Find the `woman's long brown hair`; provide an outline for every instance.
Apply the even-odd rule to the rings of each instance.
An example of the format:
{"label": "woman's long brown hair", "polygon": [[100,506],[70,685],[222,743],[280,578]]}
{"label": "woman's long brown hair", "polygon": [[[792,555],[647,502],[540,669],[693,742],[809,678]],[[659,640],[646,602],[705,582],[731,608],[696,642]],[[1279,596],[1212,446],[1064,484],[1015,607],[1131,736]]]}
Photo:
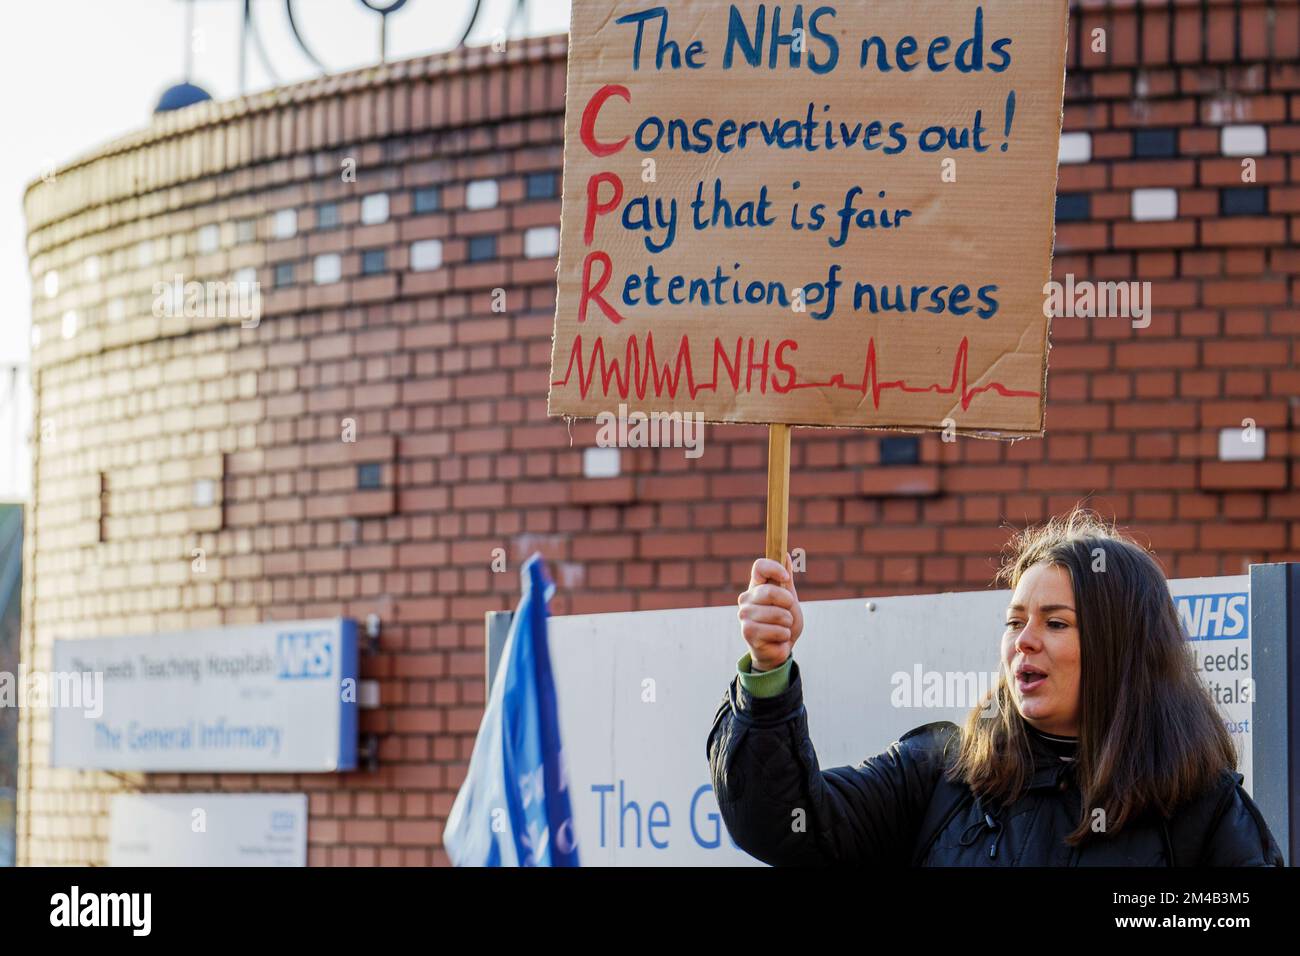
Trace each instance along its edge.
{"label": "woman's long brown hair", "polygon": [[[1146,812],[1168,817],[1180,804],[1207,789],[1225,770],[1236,769],[1237,752],[1207,689],[1198,678],[1165,577],[1155,560],[1143,549],[1090,512],[1078,510],[1013,537],[998,579],[1014,588],[1027,569],[1041,563],[1065,568],[1072,579],[1081,655],[1077,780],[1082,794],[1081,820],[1065,842],[1075,846],[1090,835],[1094,810],[1103,809],[1105,834],[1112,835]],[[963,729],[960,752],[949,776],[966,782],[977,795],[1007,805],[1023,793],[1033,769],[1025,723],[1013,699],[1005,663],[992,694],[996,708],[985,702],[971,712]]]}

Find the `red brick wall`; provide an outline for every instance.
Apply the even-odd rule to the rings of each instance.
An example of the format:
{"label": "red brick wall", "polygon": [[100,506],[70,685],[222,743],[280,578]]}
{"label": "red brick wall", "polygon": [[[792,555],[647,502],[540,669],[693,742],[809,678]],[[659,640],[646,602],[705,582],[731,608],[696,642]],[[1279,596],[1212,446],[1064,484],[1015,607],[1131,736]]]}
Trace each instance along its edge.
{"label": "red brick wall", "polygon": [[[384,621],[380,652],[363,660],[363,676],[381,682],[382,708],[363,713],[362,732],[380,735],[380,769],[341,775],[153,775],[124,779],[47,768],[48,725],[37,715],[23,718],[20,852],[23,862],[104,862],[107,797],[114,789],[304,790],[310,794],[309,862],[337,865],[445,863],[440,830],[464,772],[483,705],[483,612],[514,605],[519,561],[540,550],[559,584],[555,614],[732,603],[763,543],[766,436],[760,427],[708,427],[704,457],[688,461],[679,450],[623,449],[618,478],[584,479],[582,450],[594,444],[595,424],[546,419],[555,260],[522,256],[526,229],[559,224],[559,199],[527,199],[527,174],[562,168],[564,45],[562,38],[518,44],[505,55],[440,56],[309,84],[234,107],[200,106],[69,167],[26,199],[42,344],[33,351],[39,424],[53,422],[58,440],[37,446],[23,658],[39,667],[55,634],[91,636],[278,619],[379,613]],[[1055,273],[1091,280],[1151,280],[1156,308],[1149,329],[1118,320],[1058,319],[1053,328],[1046,439],[1007,443],[922,437],[919,465],[882,467],[873,433],[801,430],[794,433],[790,544],[807,552],[804,599],[984,587],[1009,526],[1036,520],[1085,500],[1150,541],[1172,575],[1239,573],[1251,561],[1300,559],[1300,310],[1300,69],[1296,67],[1298,3],[1146,4],[1110,14],[1087,3],[1073,30],[1065,131],[1091,133],[1091,161],[1061,166],[1059,193],[1088,196],[1087,220],[1059,224]],[[280,264],[293,263],[292,284],[267,293],[260,327],[150,317],[151,283],[178,271],[204,278],[253,267],[266,291]],[[1223,123],[1266,126],[1268,151],[1256,163],[1266,216],[1222,216],[1222,188],[1240,189],[1240,160],[1219,155]],[[1266,462],[1218,463],[1218,431],[1250,418],[1268,433]],[[1175,188],[1177,220],[1133,223],[1133,188]],[[1177,156],[1137,158],[1135,131],[1172,129]],[[442,266],[429,272],[410,269],[411,242],[442,239]],[[465,209],[467,183],[487,177],[499,184],[494,208]],[[361,225],[360,197],[388,193],[388,221]],[[194,478],[217,480],[217,504],[197,509],[187,498]],[[338,251],[341,281],[315,285],[314,258]],[[194,234],[206,223],[223,223],[220,251],[198,252]],[[275,212],[300,208],[297,236],[272,239]],[[441,210],[416,214],[413,190],[440,185]],[[384,273],[361,276],[361,250],[387,248]],[[316,204],[338,201],[340,227],[316,229]],[[380,489],[358,490],[356,464],[380,464]],[[470,263],[471,237],[495,235],[495,257]],[[1096,25],[1107,30],[1107,55],[1081,52]],[[101,257],[101,279],[77,281],[88,255]],[[59,295],[43,298],[41,276],[59,270]],[[190,572],[192,548],[206,549],[209,571]],[[341,182],[340,162],[357,159],[357,183]],[[357,442],[340,442],[341,419],[355,419]],[[493,549],[507,551],[509,573],[492,573]],[[78,312],[76,334],[61,337],[67,310]],[[256,235],[241,242],[236,220],[253,220]],[[505,289],[506,311],[492,311],[495,288]],[[155,243],[150,263],[136,251],[142,239]]]}

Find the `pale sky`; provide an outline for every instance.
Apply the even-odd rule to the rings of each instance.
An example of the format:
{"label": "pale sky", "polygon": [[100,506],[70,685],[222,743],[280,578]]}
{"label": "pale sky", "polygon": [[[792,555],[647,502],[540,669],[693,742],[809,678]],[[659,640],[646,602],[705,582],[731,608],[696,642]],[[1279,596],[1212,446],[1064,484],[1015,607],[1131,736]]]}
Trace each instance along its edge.
{"label": "pale sky", "polygon": [[[52,164],[59,164],[147,124],[161,91],[184,78],[187,0],[25,0],[4,3],[0,11],[0,123],[5,135],[0,151],[0,363],[27,359],[30,349],[30,289],[22,200],[26,186]],[[333,73],[378,61],[378,17],[356,0],[297,0],[294,12],[305,41]],[[237,97],[240,0],[195,0],[192,81],[219,100]],[[473,0],[411,0],[389,18],[389,59],[401,59],[450,48],[460,37],[473,9]],[[281,0],[254,0],[253,11],[268,58],[280,77],[279,85],[264,71],[251,43],[248,55],[248,92],[304,80],[320,74],[295,43]],[[553,34],[567,31],[570,0],[528,0],[527,23],[517,22],[512,36]],[[484,0],[478,27],[468,43],[487,44],[508,21],[515,0]]]}

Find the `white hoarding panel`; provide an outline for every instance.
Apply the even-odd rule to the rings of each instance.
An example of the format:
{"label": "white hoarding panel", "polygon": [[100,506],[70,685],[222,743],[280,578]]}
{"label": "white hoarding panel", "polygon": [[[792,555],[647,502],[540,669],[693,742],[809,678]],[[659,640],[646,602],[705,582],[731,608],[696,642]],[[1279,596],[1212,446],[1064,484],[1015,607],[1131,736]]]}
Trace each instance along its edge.
{"label": "white hoarding panel", "polygon": [[[733,846],[720,819],[709,780],[705,738],[744,648],[734,606],[552,618],[550,642],[580,855],[584,865],[732,865],[757,863]],[[797,648],[811,735],[822,768],[857,764],[917,726],[944,719],[960,724],[995,678],[1009,590],[804,603],[805,629]],[[1170,581],[1170,588],[1190,638],[1188,646],[1243,754],[1239,769],[1251,785],[1248,577]]]}

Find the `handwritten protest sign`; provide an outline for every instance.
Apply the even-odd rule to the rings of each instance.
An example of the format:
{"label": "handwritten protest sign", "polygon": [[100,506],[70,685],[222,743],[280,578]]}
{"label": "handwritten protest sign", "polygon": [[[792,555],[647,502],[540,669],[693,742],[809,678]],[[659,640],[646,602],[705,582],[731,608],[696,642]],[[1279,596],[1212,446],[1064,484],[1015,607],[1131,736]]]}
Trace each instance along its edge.
{"label": "handwritten protest sign", "polygon": [[1017,435],[1042,433],[1048,329],[1042,290],[1049,278],[1064,72],[1067,0],[894,0],[806,4],[682,0],[655,6],[641,0],[584,0],[573,4],[569,54],[563,200],[550,413],[583,417],[619,410],[701,412],[708,421],[887,427]]}

